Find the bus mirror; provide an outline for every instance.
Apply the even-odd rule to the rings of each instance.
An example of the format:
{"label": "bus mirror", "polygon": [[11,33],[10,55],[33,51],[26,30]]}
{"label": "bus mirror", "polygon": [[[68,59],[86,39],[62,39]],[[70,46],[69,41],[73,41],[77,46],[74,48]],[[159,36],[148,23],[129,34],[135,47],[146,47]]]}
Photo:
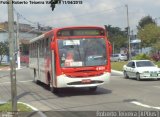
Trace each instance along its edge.
{"label": "bus mirror", "polygon": [[51,42],[50,47],[52,50],[55,50],[55,43],[53,42]]}

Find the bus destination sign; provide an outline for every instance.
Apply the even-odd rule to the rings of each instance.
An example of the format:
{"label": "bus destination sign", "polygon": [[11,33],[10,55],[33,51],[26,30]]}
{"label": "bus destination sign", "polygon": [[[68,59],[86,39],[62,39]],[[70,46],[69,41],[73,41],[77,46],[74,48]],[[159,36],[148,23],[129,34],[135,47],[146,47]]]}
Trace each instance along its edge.
{"label": "bus destination sign", "polygon": [[69,29],[71,30],[64,29],[66,30],[61,30],[58,32],[58,36],[103,36],[104,34],[104,30],[100,29]]}

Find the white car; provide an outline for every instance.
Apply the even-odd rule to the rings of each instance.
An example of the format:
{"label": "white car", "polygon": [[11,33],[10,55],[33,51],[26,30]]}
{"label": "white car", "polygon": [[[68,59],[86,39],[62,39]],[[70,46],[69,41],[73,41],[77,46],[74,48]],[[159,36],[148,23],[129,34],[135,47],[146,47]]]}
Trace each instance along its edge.
{"label": "white car", "polygon": [[123,71],[125,79],[126,78],[136,78],[137,80],[146,79],[159,79],[160,77],[160,69],[159,67],[149,60],[132,60],[128,62],[128,64],[123,66]]}
{"label": "white car", "polygon": [[127,61],[127,56],[124,54],[112,54],[111,59],[111,61],[115,62],[120,61]]}

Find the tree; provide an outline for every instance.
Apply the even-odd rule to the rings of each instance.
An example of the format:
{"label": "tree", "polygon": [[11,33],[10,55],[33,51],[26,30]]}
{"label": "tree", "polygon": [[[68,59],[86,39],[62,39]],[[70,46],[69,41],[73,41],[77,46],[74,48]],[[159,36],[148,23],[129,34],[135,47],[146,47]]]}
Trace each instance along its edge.
{"label": "tree", "polygon": [[111,43],[113,44],[114,42],[114,45],[115,49],[114,47],[115,52],[120,52],[120,48],[124,47],[127,48],[128,47],[127,34],[125,31],[120,31],[122,30],[118,27],[113,27],[110,25],[106,26],[108,25],[105,25],[106,30],[108,33],[108,37]]}
{"label": "tree", "polygon": [[138,30],[142,29],[146,26],[144,25],[152,24],[156,24],[154,20],[153,20],[151,16],[146,16],[142,18],[139,22],[138,27],[137,25]]}
{"label": "tree", "polygon": [[1,64],[3,59],[5,55],[8,55],[9,51],[9,46],[8,42],[0,42],[0,64]]}
{"label": "tree", "polygon": [[156,25],[152,23],[145,25],[143,28],[139,30],[137,35],[139,39],[140,38],[141,39],[142,47],[151,47],[152,46],[159,41],[160,37],[160,27],[159,27]]}

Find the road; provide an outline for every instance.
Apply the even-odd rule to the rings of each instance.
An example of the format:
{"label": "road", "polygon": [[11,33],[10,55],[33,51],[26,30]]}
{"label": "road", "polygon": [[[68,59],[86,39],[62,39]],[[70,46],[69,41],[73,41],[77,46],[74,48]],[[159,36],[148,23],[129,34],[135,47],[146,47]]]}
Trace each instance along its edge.
{"label": "road", "polygon": [[[63,89],[59,94],[55,95],[45,88],[45,85],[41,84],[38,85],[33,82],[33,78],[32,73],[28,68],[23,68],[25,69],[18,70],[17,73],[17,92],[18,90],[17,97],[19,102],[23,102],[29,104],[33,106],[39,110],[44,112],[47,116],[49,116],[58,111],[62,111],[62,113],[61,117],[63,114],[66,115],[66,113],[63,113],[65,111],[71,112],[74,116],[73,111],[77,112],[82,111],[84,111],[79,114],[82,114],[87,111],[94,115],[98,114],[100,114],[96,112],[103,111],[152,111],[156,111],[156,112],[160,111],[160,103],[159,99],[160,95],[160,81],[148,80],[138,81],[134,79],[124,79],[122,75],[117,73],[112,73],[110,83],[102,86],[99,86],[96,92],[89,92],[88,89],[83,88],[79,89]],[[9,76],[5,76],[0,78],[0,100],[2,100],[6,101],[11,99],[10,86],[10,81]],[[5,74],[8,72],[0,71],[0,74]]]}

